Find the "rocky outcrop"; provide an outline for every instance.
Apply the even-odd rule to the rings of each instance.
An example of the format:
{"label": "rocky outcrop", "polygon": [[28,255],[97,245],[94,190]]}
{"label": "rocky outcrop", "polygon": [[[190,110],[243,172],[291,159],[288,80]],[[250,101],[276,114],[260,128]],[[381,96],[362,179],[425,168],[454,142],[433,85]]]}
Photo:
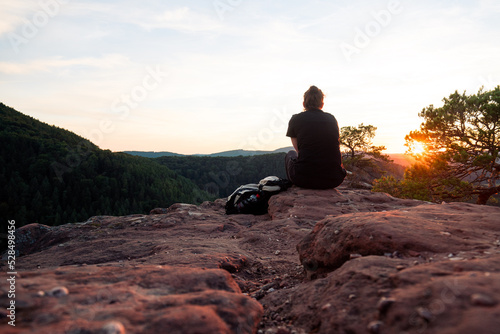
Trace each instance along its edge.
{"label": "rocky outcrop", "polygon": [[460,258],[461,253],[475,254],[475,256],[482,256],[485,250],[492,250],[500,229],[499,208],[487,207],[479,207],[475,205],[463,203],[455,203],[442,205],[424,204],[403,210],[397,210],[372,213],[361,213],[338,216],[329,216],[315,225],[314,231],[301,241],[297,247],[301,261],[305,267],[320,272],[324,271],[328,272],[338,268],[351,258],[360,256],[392,254],[396,252],[398,257],[412,257],[419,256],[427,259],[437,254],[452,255],[451,258]]}
{"label": "rocky outcrop", "polygon": [[332,333],[334,328],[360,333],[365,331],[377,333],[496,333],[500,327],[500,254],[499,250],[500,222],[500,209],[461,203],[439,205],[425,204],[410,208],[385,212],[354,214],[326,218],[318,223],[310,234],[300,242],[297,248],[308,277],[325,276],[313,283],[301,285],[291,297],[286,312],[296,319],[296,324],[305,323],[308,329],[316,328],[318,333]]}
{"label": "rocky outcrop", "polygon": [[[402,165],[407,165],[412,158],[407,155],[404,156],[404,159],[396,155],[387,156],[388,160],[382,158],[378,158],[368,155],[361,156],[357,155],[354,159],[349,155],[345,155],[343,158],[344,165],[348,171],[349,171],[342,185],[350,188],[371,190],[373,187],[374,180],[379,179],[385,176],[390,176],[400,180],[404,178],[405,167]],[[396,157],[396,161],[391,160]]]}
{"label": "rocky outcrop", "polygon": [[[23,238],[17,249],[22,256],[17,259],[17,327],[7,326],[5,318],[0,325],[3,333],[281,333],[495,333],[500,326],[500,208],[458,203],[437,205],[418,201],[397,199],[385,194],[353,189],[307,190],[293,187],[269,199],[269,215],[224,215],[223,200],[195,205],[177,204],[165,209],[159,208],[146,215],[92,217],[86,222],[53,227],[30,225],[19,229],[17,234]],[[0,301],[3,311],[8,301],[6,284],[2,281]]]}

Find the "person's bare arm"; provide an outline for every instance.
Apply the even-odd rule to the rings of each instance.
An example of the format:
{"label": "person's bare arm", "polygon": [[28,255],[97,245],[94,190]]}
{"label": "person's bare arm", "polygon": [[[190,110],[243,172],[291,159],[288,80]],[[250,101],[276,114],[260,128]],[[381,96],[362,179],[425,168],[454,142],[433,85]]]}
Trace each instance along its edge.
{"label": "person's bare arm", "polygon": [[292,144],[294,148],[298,155],[299,153],[297,139],[298,138],[293,138],[293,137],[291,138]]}

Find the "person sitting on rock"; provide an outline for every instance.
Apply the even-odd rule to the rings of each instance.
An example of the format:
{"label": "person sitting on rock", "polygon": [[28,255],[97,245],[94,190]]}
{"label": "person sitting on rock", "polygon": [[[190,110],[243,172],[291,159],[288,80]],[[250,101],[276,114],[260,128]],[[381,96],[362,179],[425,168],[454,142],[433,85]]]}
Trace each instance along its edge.
{"label": "person sitting on rock", "polygon": [[291,138],[294,149],[288,152],[285,158],[285,166],[288,179],[294,184],[300,187],[315,189],[330,189],[339,186],[346,176],[346,172],[342,165],[342,161],[339,140],[339,126],[334,116],[323,111],[324,101],[324,93],[315,86],[311,86],[304,94],[304,111],[291,117],[286,135]]}

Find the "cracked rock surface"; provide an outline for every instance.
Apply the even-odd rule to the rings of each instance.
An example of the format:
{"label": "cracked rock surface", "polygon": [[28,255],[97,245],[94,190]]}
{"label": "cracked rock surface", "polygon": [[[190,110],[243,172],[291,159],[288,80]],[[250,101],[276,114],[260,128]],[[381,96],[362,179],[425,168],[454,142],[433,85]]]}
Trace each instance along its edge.
{"label": "cracked rock surface", "polygon": [[[269,214],[260,216],[246,215],[224,215],[224,199],[199,205],[175,204],[171,207],[154,209],[149,215],[139,214],[121,217],[101,216],[90,218],[85,222],[52,227],[31,224],[17,230],[19,256],[16,260],[16,327],[7,326],[8,282],[0,281],[0,332],[5,333],[260,333],[267,334],[308,333],[497,333],[500,325],[500,208],[461,203],[440,204],[398,199],[382,193],[342,188],[333,190],[309,190],[294,187],[269,199]],[[2,262],[2,272],[8,270]]]}

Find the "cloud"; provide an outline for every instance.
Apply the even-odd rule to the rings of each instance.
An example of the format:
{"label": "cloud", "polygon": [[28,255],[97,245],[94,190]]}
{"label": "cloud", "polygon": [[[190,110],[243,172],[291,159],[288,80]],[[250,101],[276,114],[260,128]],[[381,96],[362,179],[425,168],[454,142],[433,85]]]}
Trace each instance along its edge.
{"label": "cloud", "polygon": [[25,63],[5,62],[0,62],[0,72],[7,74],[31,74],[34,72],[40,72],[53,71],[51,70],[79,66],[85,66],[102,69],[106,69],[127,66],[132,64],[128,57],[118,54],[109,54],[100,58],[90,57],[68,59],[64,59],[61,57],[57,57],[49,59],[45,59],[33,60]]}
{"label": "cloud", "polygon": [[176,30],[182,32],[189,32],[218,31],[223,27],[221,23],[214,19],[201,13],[195,12],[186,7],[179,8],[165,11],[159,15],[153,16],[151,21],[144,19],[136,23],[148,29],[155,29],[164,28]]}
{"label": "cloud", "polygon": [[90,3],[74,4],[67,12],[78,17],[87,16],[92,17],[101,16],[105,17],[108,22],[110,20],[118,23],[129,24],[137,26],[148,31],[156,29],[169,29],[181,32],[207,32],[220,31],[223,27],[222,23],[215,18],[200,11],[195,11],[190,8],[185,6],[174,8],[164,9],[165,5],[161,4],[156,6],[144,7],[135,7],[106,4],[91,2]]}
{"label": "cloud", "polygon": [[[405,133],[419,125],[418,111],[427,105],[438,102],[456,89],[474,92],[483,84],[489,87],[498,84],[500,47],[494,43],[499,27],[495,16],[500,9],[498,0],[422,2],[400,1],[403,9],[370,38],[348,62],[339,45],[343,42],[355,45],[357,33],[378,22],[375,14],[387,10],[390,0],[362,0],[354,3],[342,0],[309,3],[294,1],[244,1],[221,20],[211,1],[150,0],[140,3],[136,1],[92,0],[66,1],[55,20],[16,55],[9,51],[9,32],[22,33],[24,24],[41,9],[40,4],[58,0],[0,0],[0,90],[8,103],[23,110],[51,116],[52,122],[69,128],[75,126],[92,127],[97,118],[110,113],[113,101],[142,83],[146,66],[168,69],[169,77],[137,107],[126,122],[121,123],[123,138],[110,137],[108,146],[123,149],[138,143],[127,138],[140,137],[137,125],[154,128],[155,141],[141,144],[144,149],[166,149],[174,140],[194,151],[216,151],[217,139],[208,139],[212,133],[227,131],[233,146],[246,139],[247,134],[255,134],[268,123],[274,109],[288,108],[290,114],[301,111],[301,96],[309,84],[319,85],[328,95],[327,111],[333,112],[342,125],[372,124],[380,128],[377,133],[386,142],[402,143]],[[162,133],[171,132],[170,137],[162,137]],[[197,139],[192,133],[206,136]],[[208,146],[201,150],[201,141]]]}

